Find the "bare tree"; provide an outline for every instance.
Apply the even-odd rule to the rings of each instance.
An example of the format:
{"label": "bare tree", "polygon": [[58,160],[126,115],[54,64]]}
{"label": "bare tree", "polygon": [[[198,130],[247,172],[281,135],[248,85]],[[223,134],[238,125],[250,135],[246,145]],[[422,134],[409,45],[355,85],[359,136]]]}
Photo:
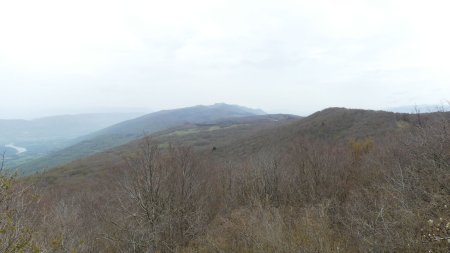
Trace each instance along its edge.
{"label": "bare tree", "polygon": [[34,232],[31,227],[31,222],[32,218],[28,215],[33,203],[32,199],[30,199],[32,193],[32,188],[30,187],[21,185],[17,182],[15,174],[8,171],[3,171],[4,167],[4,153],[3,153],[0,171],[0,252],[10,253],[8,252],[30,251],[34,249],[38,249],[36,245],[33,241],[33,236]]}
{"label": "bare tree", "polygon": [[124,171],[124,177],[118,184],[118,204],[119,208],[115,219],[111,221],[116,229],[114,233],[108,234],[104,237],[115,243],[118,247],[134,252],[153,252],[157,250],[170,252],[181,246],[185,246],[202,231],[204,218],[202,211],[203,206],[202,201],[203,197],[200,191],[203,186],[199,177],[201,165],[196,159],[190,147],[176,147],[170,146],[168,150],[163,150],[148,137],[141,144],[139,152],[127,158],[127,167]]}

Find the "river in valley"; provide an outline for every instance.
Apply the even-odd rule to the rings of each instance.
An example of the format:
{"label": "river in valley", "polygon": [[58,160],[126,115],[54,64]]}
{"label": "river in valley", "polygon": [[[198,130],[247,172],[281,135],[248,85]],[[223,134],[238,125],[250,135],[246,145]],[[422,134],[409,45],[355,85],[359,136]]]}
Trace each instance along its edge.
{"label": "river in valley", "polygon": [[23,147],[15,146],[14,143],[10,143],[10,144],[5,145],[5,147],[11,148],[16,150],[16,155],[22,154],[23,153],[27,151],[27,149]]}

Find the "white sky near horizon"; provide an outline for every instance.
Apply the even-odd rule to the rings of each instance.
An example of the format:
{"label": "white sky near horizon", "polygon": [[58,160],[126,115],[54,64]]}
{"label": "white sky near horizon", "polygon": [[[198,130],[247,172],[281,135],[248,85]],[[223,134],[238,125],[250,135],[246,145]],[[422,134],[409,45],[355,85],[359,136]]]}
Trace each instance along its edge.
{"label": "white sky near horizon", "polygon": [[184,0],[147,1],[81,0],[75,1],[53,0],[0,0],[0,118],[28,118],[54,114],[117,111],[155,110],[222,102],[263,109],[268,112],[279,112],[306,115],[329,106],[375,109],[417,104],[438,104],[450,98],[450,14],[450,1],[360,0],[271,1],[267,0]]}

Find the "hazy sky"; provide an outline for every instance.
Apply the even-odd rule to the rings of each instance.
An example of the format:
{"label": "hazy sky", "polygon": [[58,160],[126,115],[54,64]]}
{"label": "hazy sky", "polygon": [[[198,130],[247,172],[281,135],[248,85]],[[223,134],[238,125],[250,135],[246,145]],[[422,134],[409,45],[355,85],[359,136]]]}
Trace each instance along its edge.
{"label": "hazy sky", "polygon": [[6,1],[0,1],[0,118],[36,117],[49,114],[123,110],[154,110],[220,102],[225,102],[259,108],[269,112],[283,112],[303,115],[331,106],[339,106],[377,109],[412,104],[436,104],[450,98],[450,1],[420,0],[339,0],[276,1],[252,0],[197,1],[193,0],[136,1],[92,0],[52,0]]}

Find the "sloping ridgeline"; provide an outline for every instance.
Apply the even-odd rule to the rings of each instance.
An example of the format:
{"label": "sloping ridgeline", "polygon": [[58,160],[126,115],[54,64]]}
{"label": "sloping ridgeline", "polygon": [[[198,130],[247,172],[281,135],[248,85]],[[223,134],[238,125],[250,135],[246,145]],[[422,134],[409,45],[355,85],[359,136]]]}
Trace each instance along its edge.
{"label": "sloping ridgeline", "polygon": [[55,152],[49,155],[23,164],[19,168],[22,172],[27,173],[48,169],[112,148],[140,138],[146,135],[167,129],[187,124],[207,122],[223,119],[237,117],[241,117],[266,114],[262,111],[235,105],[221,104],[215,104],[210,106],[197,106],[172,110],[166,110],[148,114],[135,119],[122,122],[106,128],[78,139],[76,144]]}

